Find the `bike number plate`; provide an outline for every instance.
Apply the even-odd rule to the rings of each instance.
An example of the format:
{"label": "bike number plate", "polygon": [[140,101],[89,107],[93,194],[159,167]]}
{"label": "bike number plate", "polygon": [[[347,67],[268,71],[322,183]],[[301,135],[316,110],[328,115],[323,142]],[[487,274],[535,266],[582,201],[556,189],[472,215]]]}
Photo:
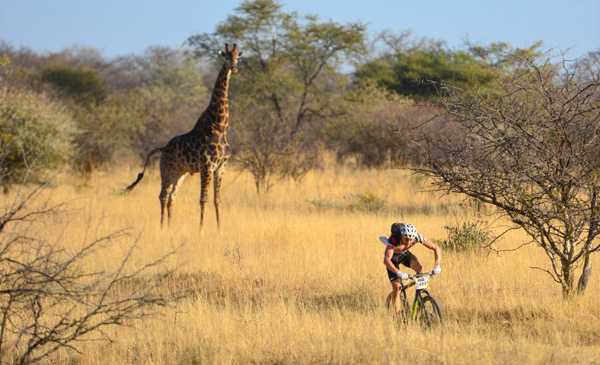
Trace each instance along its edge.
{"label": "bike number plate", "polygon": [[428,277],[420,277],[415,279],[416,289],[426,289],[428,285]]}

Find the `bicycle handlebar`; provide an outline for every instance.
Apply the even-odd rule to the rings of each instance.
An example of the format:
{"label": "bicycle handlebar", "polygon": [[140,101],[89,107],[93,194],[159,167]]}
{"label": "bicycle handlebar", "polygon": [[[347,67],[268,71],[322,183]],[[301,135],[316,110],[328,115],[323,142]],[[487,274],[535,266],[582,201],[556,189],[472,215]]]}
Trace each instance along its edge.
{"label": "bicycle handlebar", "polygon": [[431,272],[418,273],[413,275],[409,275],[408,278],[408,279],[413,280],[416,278],[425,276],[429,276],[433,278],[437,277],[440,274],[434,274],[432,270]]}

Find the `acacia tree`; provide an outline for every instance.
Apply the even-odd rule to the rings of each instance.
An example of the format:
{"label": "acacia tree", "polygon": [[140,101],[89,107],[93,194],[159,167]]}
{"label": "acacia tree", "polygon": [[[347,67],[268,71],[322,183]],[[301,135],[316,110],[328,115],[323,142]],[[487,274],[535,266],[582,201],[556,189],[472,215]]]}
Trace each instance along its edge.
{"label": "acacia tree", "polygon": [[600,250],[600,243],[597,238],[600,231],[600,85],[598,78],[599,67],[592,72],[596,77],[580,77],[581,69],[575,64],[565,61],[563,54],[560,62],[555,62],[556,58],[549,53],[541,56],[513,57],[515,64],[512,75],[501,78],[493,91],[469,92],[448,84],[435,84],[440,88],[445,112],[438,117],[462,132],[458,137],[438,136],[424,138],[422,166],[414,169],[433,178],[434,185],[443,190],[461,193],[494,206],[519,228],[524,229],[534,242],[544,250],[550,260],[550,268],[543,268],[562,288],[565,297],[584,292],[591,273],[591,255]]}
{"label": "acacia tree", "polygon": [[[300,16],[296,13],[285,13],[278,2],[271,0],[245,1],[235,9],[236,13],[220,23],[213,34],[204,33],[190,37],[187,42],[196,56],[216,55],[215,51],[225,42],[236,42],[244,51],[244,58],[230,95],[232,129],[231,133],[232,139],[237,146],[250,149],[239,153],[235,157],[243,167],[260,165],[266,168],[250,171],[279,171],[278,165],[285,166],[285,172],[291,176],[300,176],[298,169],[306,168],[305,159],[297,157],[310,150],[307,137],[318,122],[341,114],[338,96],[347,82],[341,72],[341,64],[362,51],[365,26],[359,23],[339,24],[331,21],[322,23],[316,16]],[[261,183],[265,187],[270,176],[255,175],[255,179],[264,179]],[[259,125],[269,126],[267,139],[264,134],[265,129]],[[269,150],[268,158],[262,152]]]}

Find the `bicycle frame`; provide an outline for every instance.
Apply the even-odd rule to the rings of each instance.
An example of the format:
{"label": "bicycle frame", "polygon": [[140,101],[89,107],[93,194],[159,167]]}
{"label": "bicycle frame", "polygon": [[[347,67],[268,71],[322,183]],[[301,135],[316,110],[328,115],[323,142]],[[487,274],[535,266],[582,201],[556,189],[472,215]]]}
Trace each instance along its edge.
{"label": "bicycle frame", "polygon": [[[427,289],[416,289],[413,302],[410,319],[416,320],[418,310],[419,306],[423,304],[423,295],[430,295]],[[408,288],[412,287],[416,284],[415,279],[419,277],[425,276],[429,276],[434,277],[433,272],[428,273],[420,273],[413,275],[409,275],[409,280],[413,280],[405,284],[402,280],[400,281],[401,285],[401,295],[407,298],[406,292]]]}
{"label": "bicycle frame", "polygon": [[413,302],[413,306],[411,314],[411,319],[416,321],[417,317],[417,313],[419,306],[419,305],[423,305],[423,293],[425,293],[425,295],[430,295],[428,291],[425,289],[417,289],[415,292],[415,296]]}
{"label": "bicycle frame", "polygon": [[[408,320],[420,322],[425,321],[424,323],[429,327],[433,324],[441,324],[441,327],[444,328],[444,323],[443,314],[439,305],[427,289],[428,283],[424,285],[417,285],[419,278],[429,276],[433,278],[438,276],[430,272],[428,273],[420,273],[413,275],[409,275],[407,283],[400,281],[399,296],[398,301],[400,299],[402,308],[401,312],[405,314],[404,320]],[[416,285],[412,309],[409,305],[406,293],[409,288]],[[390,309],[394,299],[392,291],[386,301]]]}

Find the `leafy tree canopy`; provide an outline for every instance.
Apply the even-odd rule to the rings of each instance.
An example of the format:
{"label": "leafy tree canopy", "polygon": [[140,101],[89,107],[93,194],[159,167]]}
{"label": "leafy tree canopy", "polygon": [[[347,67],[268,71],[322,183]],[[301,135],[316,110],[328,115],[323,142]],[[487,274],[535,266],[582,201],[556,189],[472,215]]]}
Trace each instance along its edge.
{"label": "leafy tree canopy", "polygon": [[386,44],[399,43],[399,47],[392,47],[392,53],[384,53],[381,57],[366,63],[358,68],[355,75],[360,81],[371,80],[376,82],[380,86],[404,96],[431,99],[435,99],[438,94],[436,83],[444,83],[451,84],[458,88],[465,89],[481,88],[493,85],[494,81],[501,75],[513,72],[516,66],[513,55],[523,58],[531,58],[539,55],[539,49],[544,43],[536,42],[531,47],[523,48],[514,48],[506,42],[493,43],[487,46],[470,45],[467,41],[466,50],[446,50],[444,44],[439,42],[421,42],[410,44],[404,40],[410,33],[401,35],[396,37],[387,33],[380,35]]}
{"label": "leafy tree canopy", "polygon": [[295,171],[294,163],[281,164],[283,160],[296,161],[300,167],[306,159],[298,156],[311,149],[306,146],[312,142],[307,137],[325,120],[335,117],[343,112],[338,101],[347,84],[342,70],[355,59],[355,55],[363,53],[366,27],[360,23],[339,24],[332,21],[322,22],[314,15],[301,16],[296,13],[285,13],[278,2],[271,0],[245,1],[235,10],[235,14],[220,23],[213,34],[204,33],[189,37],[188,42],[194,56],[217,56],[216,50],[222,49],[224,43],[237,43],[244,56],[240,65],[240,71],[233,80],[236,86],[230,89],[232,121],[232,140],[238,147],[238,161],[255,175],[257,186],[267,186],[271,174],[276,174],[279,166],[285,165],[286,172],[294,176],[303,175]]}
{"label": "leafy tree canopy", "polygon": [[272,0],[244,1],[241,6],[235,9],[236,15],[231,16],[218,25],[215,33],[210,34],[204,33],[189,37],[188,42],[196,56],[217,55],[215,51],[222,48],[224,43],[236,42],[244,52],[243,66],[239,75],[236,75],[236,88],[232,91],[232,98],[255,107],[259,105],[264,112],[273,115],[282,123],[291,123],[295,132],[314,116],[324,117],[331,113],[332,104],[326,96],[332,92],[331,78],[340,71],[344,62],[348,62],[354,54],[362,53],[366,27],[360,23],[339,24],[334,22],[320,22],[316,16],[309,15],[302,17],[295,13],[284,13],[280,4]]}
{"label": "leafy tree canopy", "polygon": [[412,49],[392,55],[391,62],[379,60],[368,63],[357,71],[358,79],[369,79],[374,80],[381,86],[404,96],[414,96],[424,98],[433,98],[438,94],[433,84],[419,82],[425,80],[430,80],[438,82],[448,82],[462,88],[468,88],[474,85],[484,85],[494,80],[495,76],[494,70],[484,67],[477,62],[475,58],[465,51],[448,51],[441,49],[426,50],[418,49]]}
{"label": "leafy tree canopy", "polygon": [[107,98],[108,94],[107,90],[102,79],[98,76],[94,70],[87,68],[80,69],[64,65],[47,66],[41,73],[40,77],[42,81],[53,85],[78,104],[98,104],[102,102]]}

